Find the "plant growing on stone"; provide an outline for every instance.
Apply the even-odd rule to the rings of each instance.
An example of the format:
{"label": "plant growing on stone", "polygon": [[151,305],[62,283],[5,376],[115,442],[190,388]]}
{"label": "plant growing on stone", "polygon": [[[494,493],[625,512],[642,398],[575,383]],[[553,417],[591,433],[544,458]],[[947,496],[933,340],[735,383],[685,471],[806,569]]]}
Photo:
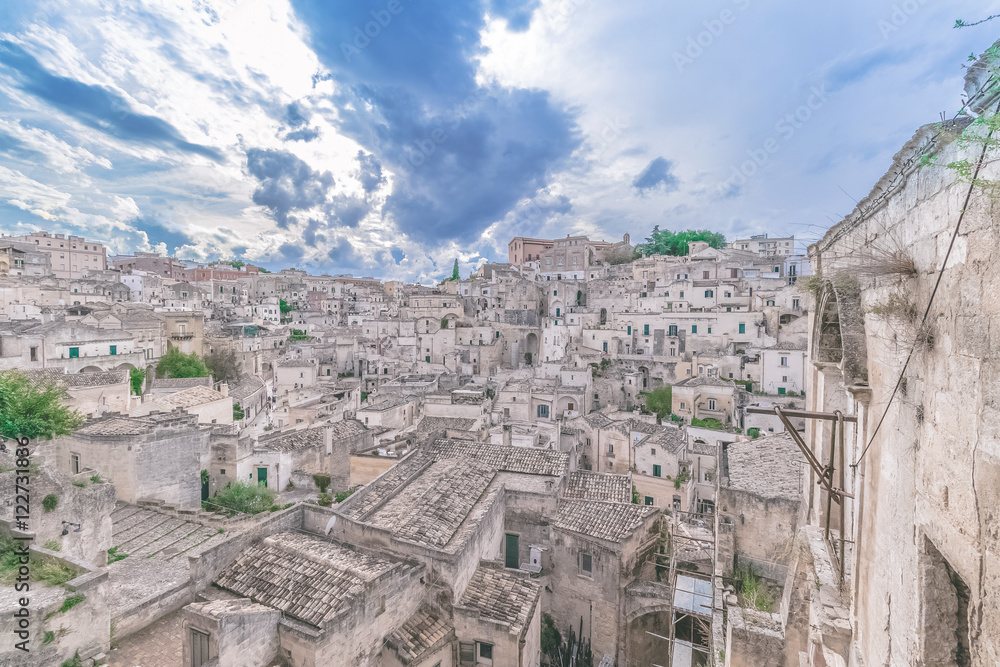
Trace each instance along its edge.
{"label": "plant growing on stone", "polygon": [[58,497],[53,494],[49,494],[44,497],[42,502],[43,508],[45,512],[50,512],[54,510],[58,505]]}
{"label": "plant growing on stone", "polygon": [[251,482],[236,481],[231,482],[210,501],[204,501],[205,509],[213,510],[220,509],[247,514],[254,514],[266,511],[273,505],[276,493],[273,489]]}
{"label": "plant growing on stone", "polygon": [[131,393],[135,395],[141,395],[146,375],[146,371],[143,369],[137,368],[133,368],[129,370]]}
{"label": "plant growing on stone", "polygon": [[43,544],[43,548],[51,551],[55,551],[59,552],[61,547],[58,541],[54,540],[48,540]]}
{"label": "plant growing on stone", "polygon": [[324,492],[319,494],[317,503],[321,506],[326,507],[330,507],[333,503],[333,497],[329,494]]}

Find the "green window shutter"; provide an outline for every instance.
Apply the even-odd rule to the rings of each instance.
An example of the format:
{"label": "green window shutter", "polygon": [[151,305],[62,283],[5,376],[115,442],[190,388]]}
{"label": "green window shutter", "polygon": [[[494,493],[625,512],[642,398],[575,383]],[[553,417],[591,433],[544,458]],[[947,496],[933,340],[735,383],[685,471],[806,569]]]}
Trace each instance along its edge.
{"label": "green window shutter", "polygon": [[632,333],[632,328],[633,327],[629,326],[627,328],[627,335],[631,335]]}
{"label": "green window shutter", "polygon": [[77,347],[71,347],[69,350],[69,358],[79,358],[79,348]]}
{"label": "green window shutter", "polygon": [[112,355],[112,356],[117,354],[117,346],[115,345],[111,345],[110,348],[110,355]]}
{"label": "green window shutter", "polygon": [[745,334],[745,326],[747,326],[743,323],[740,323],[739,326],[739,333],[741,334]]}
{"label": "green window shutter", "polygon": [[653,468],[653,476],[657,477],[661,477],[661,466],[659,465],[654,465]]}
{"label": "green window shutter", "polygon": [[692,334],[697,333],[697,325],[692,325],[691,330]]}
{"label": "green window shutter", "polygon": [[644,335],[647,336],[649,335],[649,326],[647,323],[644,327],[643,332],[644,330]]}

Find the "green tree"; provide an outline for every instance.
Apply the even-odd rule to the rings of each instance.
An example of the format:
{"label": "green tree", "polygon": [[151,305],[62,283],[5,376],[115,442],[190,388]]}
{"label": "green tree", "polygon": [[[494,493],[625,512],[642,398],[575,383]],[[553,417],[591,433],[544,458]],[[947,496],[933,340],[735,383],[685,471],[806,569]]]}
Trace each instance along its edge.
{"label": "green tree", "polygon": [[293,308],[283,299],[279,299],[279,306],[280,314],[283,316],[287,315]]}
{"label": "green tree", "polygon": [[651,236],[646,238],[646,242],[636,246],[636,250],[644,256],[659,255],[684,256],[689,253],[689,243],[699,241],[706,242],[713,248],[720,249],[725,247],[726,239],[722,234],[704,230],[688,230],[674,233],[668,230],[660,230],[658,225],[653,228]]}
{"label": "green tree", "polygon": [[216,382],[225,382],[231,384],[237,382],[242,374],[240,366],[235,353],[232,349],[221,350],[221,349],[212,352],[204,358],[205,365],[208,369]]}
{"label": "green tree", "polygon": [[452,274],[451,279],[456,281],[460,279],[459,269],[459,265],[457,257],[454,262]]}
{"label": "green tree", "polygon": [[649,412],[654,413],[661,420],[666,418],[672,411],[672,390],[670,386],[666,386],[648,393],[645,395],[646,407]]}
{"label": "green tree", "polygon": [[185,354],[176,348],[172,348],[159,361],[156,368],[156,378],[180,378],[207,377],[210,373],[204,362],[197,353]]}
{"label": "green tree", "polygon": [[67,434],[80,427],[84,421],[84,417],[77,411],[69,408],[64,402],[67,397],[67,391],[64,386],[51,381],[39,383],[35,383],[22,373],[17,371],[0,372],[0,435],[11,438],[20,436],[32,439],[42,438],[47,439]]}
{"label": "green tree", "polygon": [[550,659],[550,663],[557,663],[559,660],[559,650],[562,643],[561,635],[556,627],[552,616],[547,613],[542,613],[542,626],[540,636],[541,652]]}
{"label": "green tree", "polygon": [[137,395],[141,395],[144,381],[146,376],[146,370],[133,367],[130,371],[130,381],[132,394]]}

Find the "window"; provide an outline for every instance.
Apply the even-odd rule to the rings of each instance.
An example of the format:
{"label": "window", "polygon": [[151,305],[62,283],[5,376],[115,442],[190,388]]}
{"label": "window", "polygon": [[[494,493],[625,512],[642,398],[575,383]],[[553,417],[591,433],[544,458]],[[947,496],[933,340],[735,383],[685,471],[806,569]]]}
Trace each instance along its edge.
{"label": "window", "polygon": [[697,325],[692,325],[691,328],[691,333],[697,333]]}
{"label": "window", "polygon": [[493,644],[481,642],[477,642],[479,662],[481,664],[492,664],[493,660]]}
{"label": "window", "polygon": [[592,554],[580,552],[579,557],[579,566],[580,574],[587,576],[592,576],[593,572]]}
{"label": "window", "polygon": [[703,271],[703,279],[709,279],[710,277],[710,272],[708,271]]}
{"label": "window", "polygon": [[459,648],[460,658],[460,664],[465,665],[473,665],[476,661],[476,654],[475,656],[476,647],[475,643],[470,643],[460,642]]}
{"label": "window", "polygon": [[745,328],[746,330],[746,326],[745,323],[739,323],[738,328],[738,333],[742,334],[746,334]]}
{"label": "window", "polygon": [[677,325],[669,325],[668,330],[668,335],[672,337],[676,337],[678,333],[678,329]]}
{"label": "window", "polygon": [[716,399],[709,399],[708,402],[708,409],[713,411],[717,409],[717,403]]}
{"label": "window", "polygon": [[30,361],[35,362],[33,361],[37,361],[37,347],[32,346],[34,347],[30,347]]}
{"label": "window", "polygon": [[[682,402],[680,404],[680,409],[685,409],[685,404],[686,403]],[[690,373],[690,368],[688,372]]]}
{"label": "window", "polygon": [[710,334],[712,333],[712,328],[710,327],[707,328],[707,333]]}
{"label": "window", "polygon": [[680,291],[679,298],[684,298],[684,291]]}
{"label": "window", "polygon": [[79,347],[70,347],[69,350],[69,358],[79,358]]}
{"label": "window", "polygon": [[559,317],[561,313],[561,310],[558,306],[556,309],[556,317]]}
{"label": "window", "polygon": [[656,477],[660,477],[662,476],[661,471],[661,466],[659,465],[653,465],[653,476]]}
{"label": "window", "polygon": [[538,418],[549,418],[549,406],[547,405],[541,404],[537,406],[537,414]]}
{"label": "window", "polygon": [[80,455],[77,453],[71,453],[71,473],[75,474],[79,473],[81,469],[80,460]]}
{"label": "window", "polygon": [[654,500],[653,497],[648,496],[644,496],[644,504],[648,506],[652,506],[654,504]]}
{"label": "window", "polygon": [[778,390],[778,394],[781,395],[785,395],[786,393],[786,389],[783,387],[779,387]]}
{"label": "window", "polygon": [[780,359],[780,365],[784,367],[788,367],[788,357],[782,356]]}
{"label": "window", "polygon": [[769,306],[773,306],[775,305],[775,301],[773,300],[767,300],[766,305]]}
{"label": "window", "polygon": [[647,324],[643,325],[643,335],[648,337],[649,333],[649,326],[650,325]]}
{"label": "window", "polygon": [[714,290],[706,290],[705,292],[705,296],[706,298],[710,298],[714,297]]}
{"label": "window", "polygon": [[614,445],[609,443],[608,447],[607,452],[609,456],[613,456],[614,454]]}

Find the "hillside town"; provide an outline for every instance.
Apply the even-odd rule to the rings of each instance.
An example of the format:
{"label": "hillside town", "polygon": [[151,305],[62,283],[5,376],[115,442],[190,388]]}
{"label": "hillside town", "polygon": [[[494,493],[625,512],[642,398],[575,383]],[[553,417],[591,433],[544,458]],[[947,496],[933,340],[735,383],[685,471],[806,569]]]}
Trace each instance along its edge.
{"label": "hillside town", "polygon": [[[992,190],[974,187],[1000,170],[981,144],[959,140],[971,117],[920,127],[867,197],[809,247],[772,232],[741,239],[683,241],[676,252],[656,252],[657,230],[645,241],[512,237],[506,263],[481,263],[475,272],[425,284],[285,269],[272,272],[244,261],[199,263],[153,253],[109,255],[106,240],[46,231],[0,237],[0,373],[21,396],[58,396],[68,427],[25,440],[6,439],[0,457],[0,592],[0,631],[31,646],[0,645],[0,664],[24,665],[496,667],[995,665],[1000,658],[1000,626],[998,353],[1000,238]],[[977,115],[1000,102],[987,67],[971,67],[965,80],[969,109]],[[931,154],[941,165],[979,159],[975,178],[920,159]],[[29,478],[31,517],[24,523],[15,499]],[[20,571],[30,582],[30,607],[13,585]]]}

